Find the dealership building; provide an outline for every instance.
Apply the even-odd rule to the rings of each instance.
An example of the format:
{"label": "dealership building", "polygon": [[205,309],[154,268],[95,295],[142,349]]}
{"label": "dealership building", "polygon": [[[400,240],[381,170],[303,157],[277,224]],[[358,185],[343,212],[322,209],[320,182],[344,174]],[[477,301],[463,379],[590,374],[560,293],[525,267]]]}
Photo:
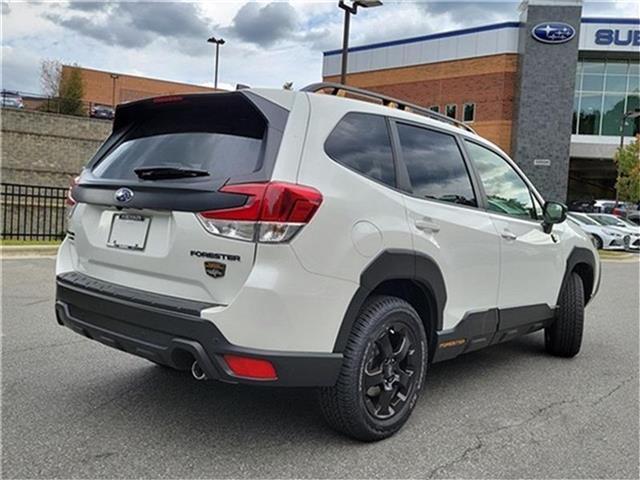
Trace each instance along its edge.
{"label": "dealership building", "polygon": [[[349,48],[347,84],[379,92],[424,106],[468,123],[481,135],[491,140],[512,156],[547,199],[572,200],[591,198],[613,198],[616,173],[613,156],[620,141],[620,126],[624,113],[640,107],[640,18],[582,18],[582,2],[578,0],[531,0],[521,3],[520,20]],[[342,50],[324,52],[323,75],[325,81],[339,81]],[[624,143],[630,143],[638,133],[638,119],[628,121],[624,128]]]}

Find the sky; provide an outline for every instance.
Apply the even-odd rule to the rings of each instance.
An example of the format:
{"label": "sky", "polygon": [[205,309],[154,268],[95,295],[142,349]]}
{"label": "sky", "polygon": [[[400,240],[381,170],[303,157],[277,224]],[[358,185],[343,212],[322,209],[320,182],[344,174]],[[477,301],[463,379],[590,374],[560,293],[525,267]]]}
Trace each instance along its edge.
{"label": "sky", "polygon": [[[280,87],[286,82],[293,82],[296,89],[321,80],[322,51],[341,48],[343,13],[337,6],[337,1],[310,1],[296,0],[263,2],[230,1],[184,2],[169,1],[142,2],[66,1],[62,2],[2,1],[0,32],[2,59],[2,88],[37,93],[42,91],[40,83],[40,63],[45,59],[97,69],[203,85],[213,85],[214,45],[205,42],[212,34],[227,41],[221,48],[219,86],[232,89],[239,83],[259,87]],[[382,7],[359,10],[357,16],[352,18],[350,42],[353,46],[517,19],[519,1],[421,1],[385,0]],[[584,1],[583,16],[640,17],[637,0]]]}

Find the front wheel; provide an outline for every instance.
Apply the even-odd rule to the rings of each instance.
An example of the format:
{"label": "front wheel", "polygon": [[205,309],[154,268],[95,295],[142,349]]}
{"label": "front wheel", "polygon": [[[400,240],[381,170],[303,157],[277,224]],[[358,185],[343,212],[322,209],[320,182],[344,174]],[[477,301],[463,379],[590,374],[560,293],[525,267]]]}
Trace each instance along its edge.
{"label": "front wheel", "polygon": [[371,441],[383,439],[392,435],[400,429],[410,416],[422,388],[427,362],[427,344],[425,331],[419,315],[409,303],[397,297],[377,296],[367,301],[355,323],[343,355],[343,365],[335,386],[321,389],[319,394],[320,406],[325,419],[335,429],[358,440]]}
{"label": "front wheel", "polygon": [[602,239],[599,236],[595,235],[593,237],[594,241],[594,245],[598,251],[603,249],[603,243]]}
{"label": "front wheel", "polygon": [[563,357],[574,357],[579,351],[581,346],[582,340],[584,321],[584,296],[583,283],[581,278],[577,273],[572,273],[569,277],[561,293],[554,323],[545,329],[545,347],[547,352],[553,355]]}

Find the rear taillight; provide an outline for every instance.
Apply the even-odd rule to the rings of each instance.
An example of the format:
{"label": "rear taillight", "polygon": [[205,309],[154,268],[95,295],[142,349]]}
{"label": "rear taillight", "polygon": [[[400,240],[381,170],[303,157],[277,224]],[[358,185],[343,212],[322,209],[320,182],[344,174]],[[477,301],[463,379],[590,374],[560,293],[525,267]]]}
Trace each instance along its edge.
{"label": "rear taillight", "polygon": [[71,207],[75,205],[76,204],[76,200],[74,199],[72,189],[79,183],[80,177],[81,176],[75,176],[71,181],[70,186],[67,192],[66,203],[66,205]]}
{"label": "rear taillight", "polygon": [[309,222],[322,202],[322,194],[314,188],[281,182],[270,182],[268,183],[257,183],[228,185],[220,189],[221,192],[245,195],[249,198],[243,206],[239,207],[201,212],[196,214],[206,230],[213,234],[241,240],[268,243],[279,243],[288,241]]}

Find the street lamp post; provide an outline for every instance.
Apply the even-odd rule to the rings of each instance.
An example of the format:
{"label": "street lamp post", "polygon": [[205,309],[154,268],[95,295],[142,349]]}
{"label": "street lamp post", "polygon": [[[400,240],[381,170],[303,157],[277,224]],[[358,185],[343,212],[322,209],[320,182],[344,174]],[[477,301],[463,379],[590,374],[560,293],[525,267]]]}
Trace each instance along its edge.
{"label": "street lamp post", "polygon": [[381,6],[383,1],[377,0],[356,0],[348,4],[343,0],[339,0],[339,7],[345,11],[343,34],[343,39],[341,73],[340,83],[346,86],[346,79],[348,59],[348,47],[350,24],[350,15],[357,15],[357,8],[361,7],[365,8]]}
{"label": "street lamp post", "polygon": [[[634,119],[640,117],[640,109],[636,108],[623,114],[621,118],[619,128],[620,136],[620,140],[619,155],[621,155],[624,147],[624,129],[627,119]],[[617,185],[619,181],[620,177],[620,158],[618,160],[616,168],[617,172],[616,183],[616,198],[615,205],[617,208],[619,201],[619,189]]]}
{"label": "street lamp post", "polygon": [[212,36],[206,41],[209,43],[213,43],[216,45],[215,62],[215,67],[214,86],[217,90],[218,82],[218,75],[219,53],[219,47],[225,44],[225,40],[221,38],[217,38]]}
{"label": "street lamp post", "polygon": [[112,79],[112,107],[115,108],[116,106],[116,81],[120,76],[117,74],[112,73],[110,76]]}

